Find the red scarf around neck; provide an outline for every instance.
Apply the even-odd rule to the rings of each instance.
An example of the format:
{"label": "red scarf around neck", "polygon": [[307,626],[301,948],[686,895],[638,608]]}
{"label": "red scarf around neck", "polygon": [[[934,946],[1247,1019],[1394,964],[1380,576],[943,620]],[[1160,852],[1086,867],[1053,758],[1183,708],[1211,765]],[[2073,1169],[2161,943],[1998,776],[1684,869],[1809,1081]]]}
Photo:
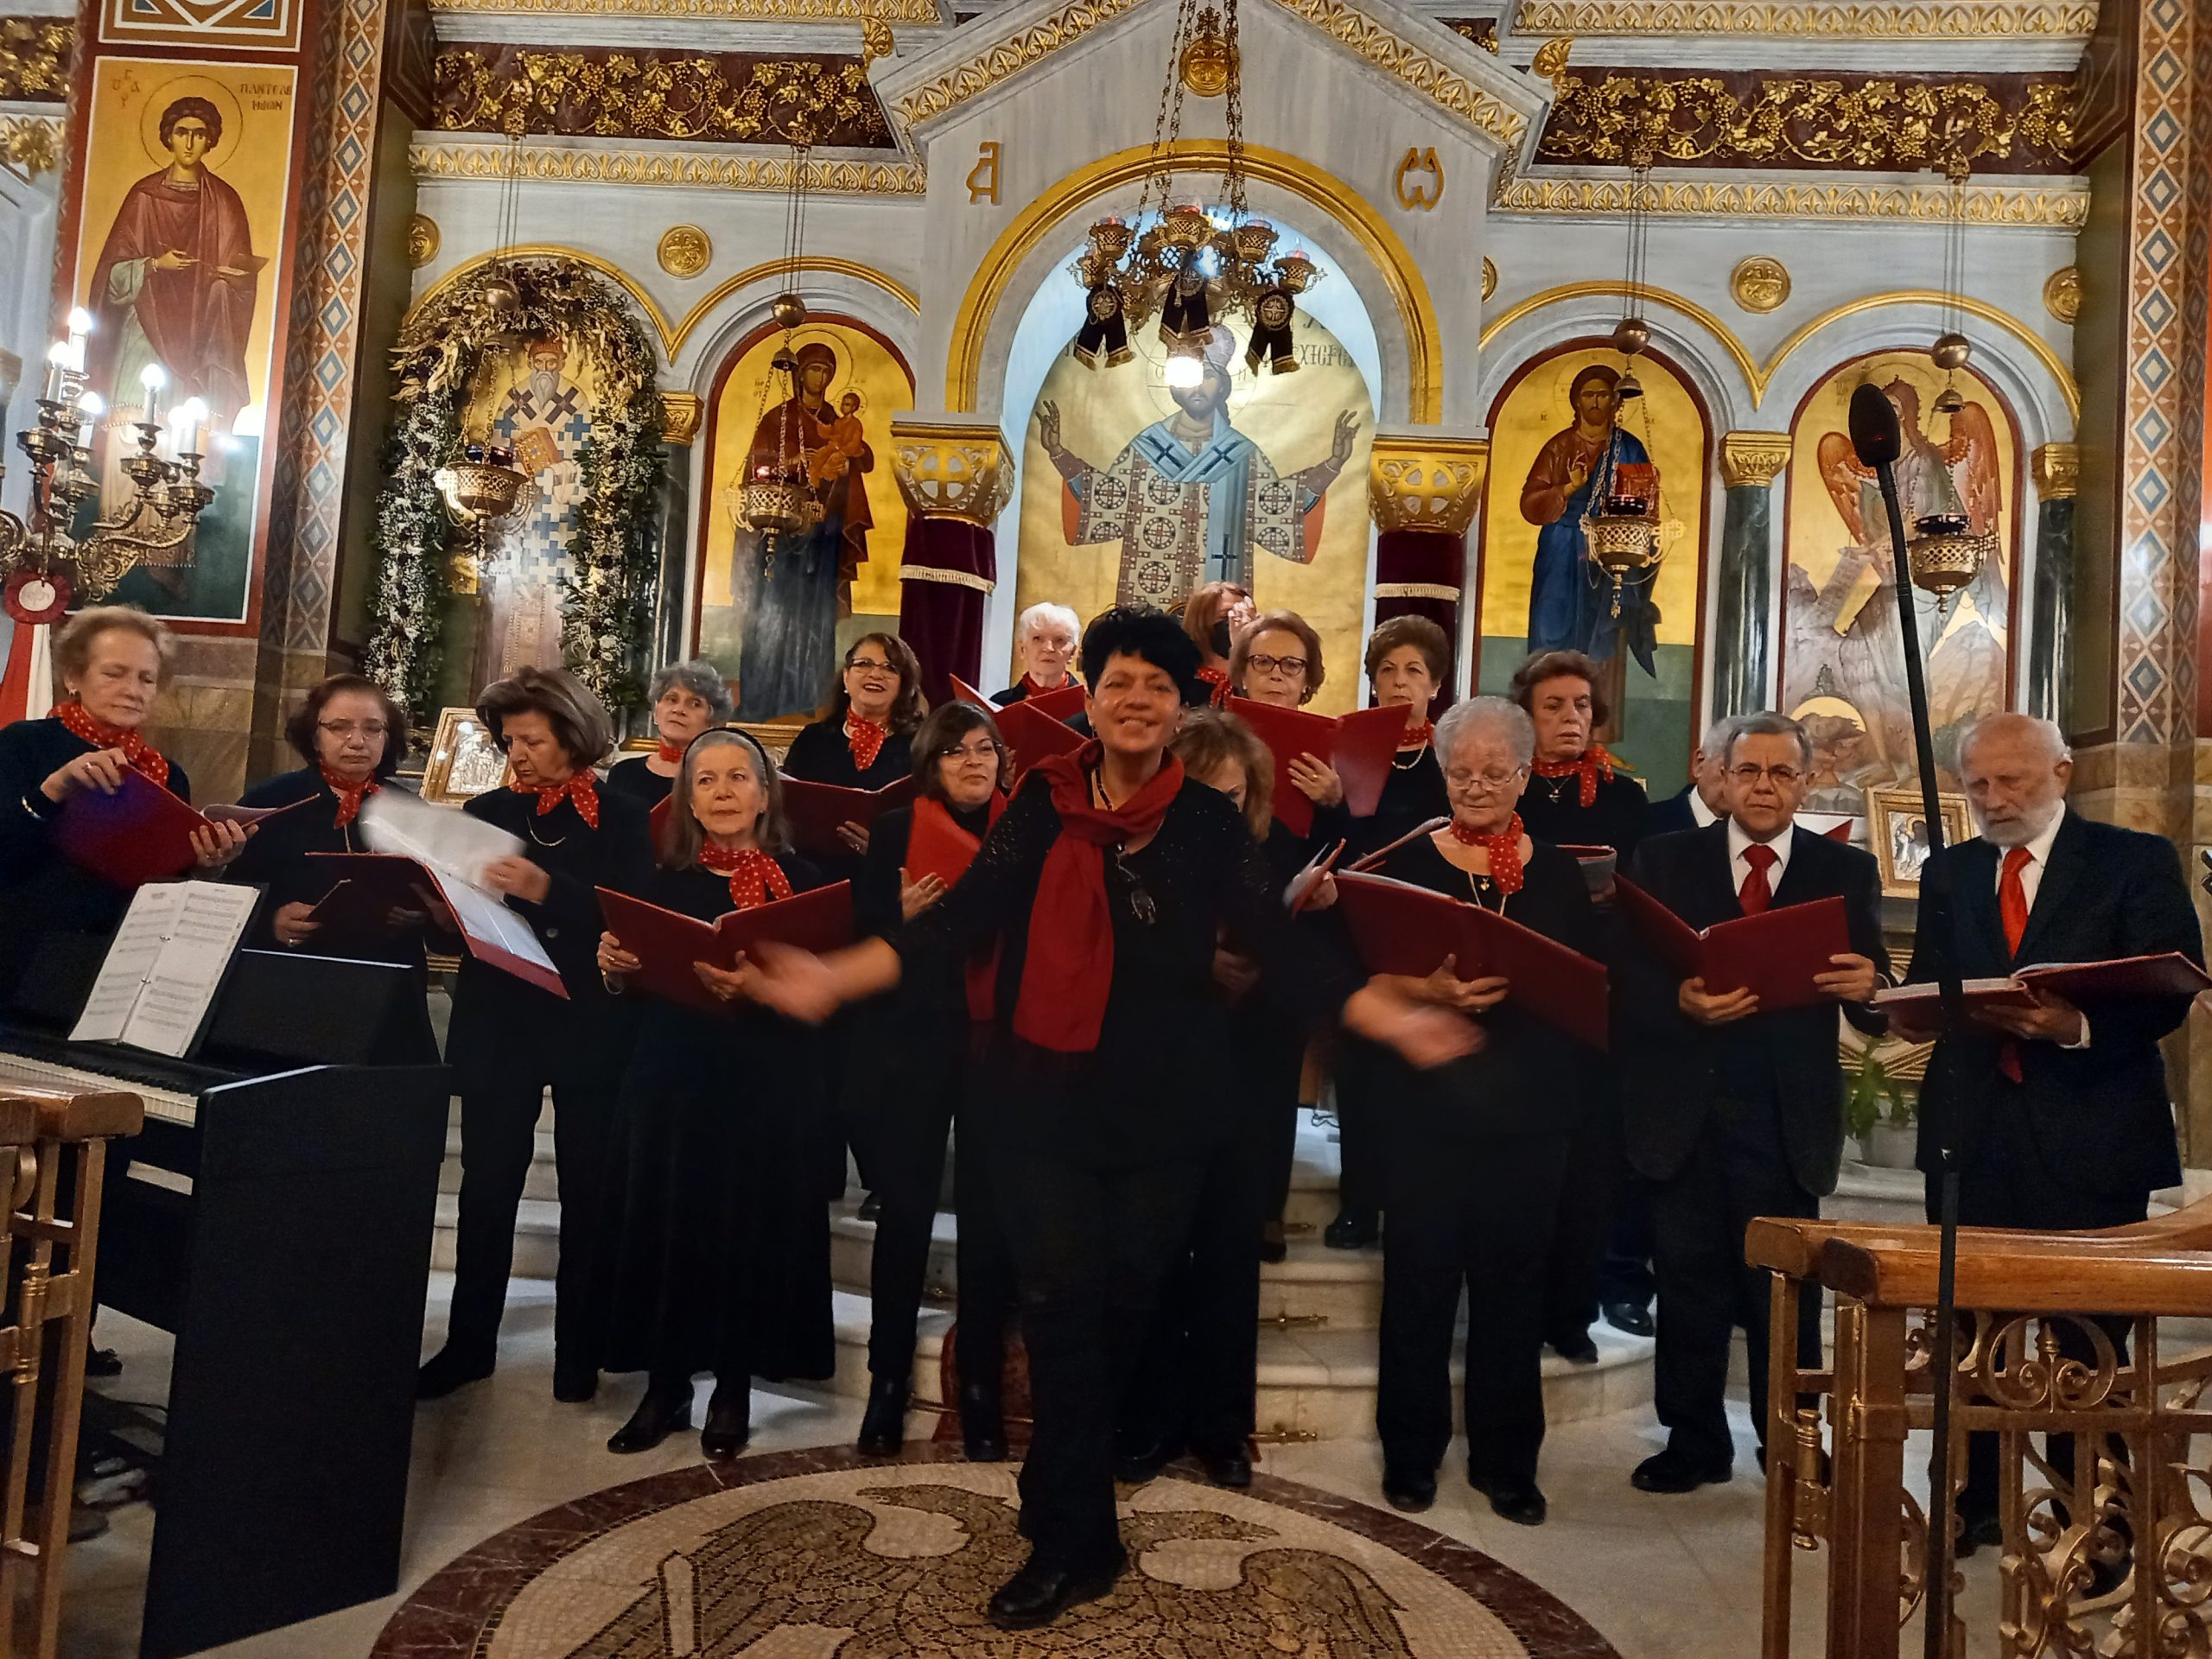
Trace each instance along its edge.
{"label": "red scarf around neck", "polygon": [[1201,666],[1198,671],[1198,678],[1211,688],[1210,705],[1216,708],[1225,707],[1230,693],[1230,677],[1226,670],[1210,666]]}
{"label": "red scarf around neck", "polygon": [[1454,818],[1449,826],[1450,834],[1459,844],[1483,848],[1488,855],[1490,879],[1502,893],[1510,895],[1523,887],[1525,877],[1520,846],[1524,832],[1521,818],[1516,811],[1503,832],[1487,836],[1467,830]]}
{"label": "red scarf around neck", "polygon": [[664,764],[680,765],[687,748],[687,745],[671,742],[664,738],[658,741],[656,758]]}
{"label": "red scarf around neck", "polygon": [[540,787],[515,781],[509,785],[515,792],[537,796],[537,816],[544,816],[553,811],[564,798],[572,800],[580,817],[593,830],[598,829],[600,815],[595,776],[590,767],[579,767],[560,784]]}
{"label": "red scarf around neck", "polygon": [[[989,950],[973,954],[965,966],[965,991],[971,1022],[989,1022],[994,1014],[1000,946],[995,943]],[[931,797],[918,797],[912,806],[915,827],[933,820],[935,832],[964,849],[970,860],[982,845],[982,839],[966,830],[947,806]],[[995,826],[1008,804],[1006,796],[995,791],[988,801],[985,836]]]}
{"label": "red scarf around neck", "polygon": [[1536,776],[1553,779],[1580,773],[1579,803],[1585,809],[1594,804],[1600,772],[1607,782],[1614,777],[1616,761],[1602,746],[1593,742],[1575,760],[1560,764],[1535,760],[1531,767]]}
{"label": "red scarf around neck", "polygon": [[854,764],[858,771],[864,772],[874,765],[889,734],[887,728],[848,711],[845,721],[845,731]]}
{"label": "red scarf around neck", "polygon": [[324,783],[336,797],[339,804],[334,826],[342,828],[351,823],[358,816],[365,799],[380,790],[382,784],[373,774],[357,782],[348,782],[334,772],[326,765],[318,765]]}
{"label": "red scarf around neck", "polygon": [[1094,805],[1090,782],[1103,758],[1103,745],[1094,739],[1073,753],[1053,756],[1032,768],[1031,776],[1042,778],[1063,826],[1046,858],[1032,906],[1024,969],[1013,1025],[1015,1034],[1042,1048],[1067,1053],[1087,1052],[1096,1046],[1112,976],[1115,941],[1104,872],[1105,849],[1148,836],[1156,830],[1182,785],[1185,772],[1179,759],[1168,754],[1153,779],[1117,809]]}
{"label": "red scarf around neck", "polygon": [[793,890],[785,872],[773,857],[756,848],[736,849],[722,848],[709,840],[701,849],[698,861],[702,868],[728,877],[734,907],[739,910],[751,909],[773,899],[791,898]]}
{"label": "red scarf around neck", "polygon": [[55,704],[52,712],[69,732],[97,748],[121,750],[128,765],[158,785],[167,786],[170,764],[137,729],[113,727],[92,716],[76,699]]}

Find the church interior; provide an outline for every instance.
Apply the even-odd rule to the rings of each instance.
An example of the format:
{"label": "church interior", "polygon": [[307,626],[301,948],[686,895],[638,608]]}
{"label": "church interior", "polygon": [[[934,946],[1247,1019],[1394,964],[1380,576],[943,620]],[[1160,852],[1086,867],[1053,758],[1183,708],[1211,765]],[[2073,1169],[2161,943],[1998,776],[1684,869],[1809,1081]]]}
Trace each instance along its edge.
{"label": "church interior", "polygon": [[[388,795],[462,823],[480,797],[527,805],[521,716],[485,688],[562,670],[613,722],[609,760],[691,787],[699,748],[655,728],[672,683],[779,765],[827,707],[857,716],[872,667],[925,707],[1041,694],[1052,616],[1179,613],[1228,583],[1240,677],[1296,613],[1306,715],[1355,715],[1381,690],[1376,632],[1444,642],[1430,713],[1525,702],[1534,653],[1581,653],[1591,750],[1652,802],[1695,792],[1716,723],[1764,712],[1803,747],[1796,834],[1849,842],[1899,980],[1929,914],[1920,880],[1986,807],[1966,741],[1978,721],[2030,716],[2064,740],[2067,817],[2156,838],[2200,918],[2212,912],[2212,14],[2192,0],[0,0],[0,720],[37,721],[74,685],[70,620],[107,606],[160,619],[144,739],[213,805],[297,766],[328,676],[412,730]],[[489,1181],[435,1051],[386,1071],[365,1046],[327,1095],[251,1069],[30,1034],[29,1014],[0,1011],[0,1145],[19,1146],[1,1349],[12,1459],[0,1505],[0,1652],[73,1659],[585,1659],[585,1656],[1496,1655],[1501,1659],[2199,1653],[2212,1641],[2212,1020],[2177,1005],[2142,1044],[2178,1155],[2112,1238],[1960,1243],[1955,1283],[1929,1222],[1933,1036],[1843,1020],[1811,1046],[1844,1121],[1810,1216],[1751,1224],[1719,1471],[1662,1491],[1665,1287],[1541,1360],[1542,1486],[1533,1525],[1460,1478],[1456,1451],[1424,1502],[1390,1484],[1388,1280],[1373,1217],[1343,1236],[1353,1089],[1317,1050],[1279,1111],[1289,1172],[1262,1241],[1241,1479],[1183,1455],[1116,1487],[1128,1569],[1103,1596],[1023,1631],[982,1609],[1020,1564],[1032,1401],[1019,1352],[1007,1363],[1011,1440],[975,1461],[959,1364],[966,1106],[915,1235],[921,1277],[899,1436],[869,1450],[881,1363],[878,1185],[836,1139],[841,1187],[812,1205],[818,1358],[738,1363],[738,1456],[705,1455],[722,1385],[628,1451],[635,1378],[570,1387],[576,1214],[620,1199],[528,1071],[505,1199],[515,1216],[498,1354],[416,1370],[478,1316],[464,1173]],[[240,951],[214,1021],[247,995],[273,1027],[381,1018],[314,949]],[[1940,1541],[1929,1494],[1937,1415],[1956,1485],[1970,1440],[2002,1446],[2006,1493],[1986,1536]],[[938,1061],[836,1023],[804,1064],[893,1113]],[[470,976],[500,977],[457,946],[416,948],[408,1018],[460,1035]],[[715,1200],[779,1264],[791,1202],[755,1175]],[[1559,1212],[1611,1205],[1618,1148],[1574,1141]],[[1478,1300],[1453,1316],[1451,1417],[1493,1362]],[[587,1045],[548,999],[510,1039],[548,1052]],[[1872,387],[1894,416],[1893,465],[1862,447]],[[2082,1040],[2108,1055],[2124,1014],[2093,1007]]]}

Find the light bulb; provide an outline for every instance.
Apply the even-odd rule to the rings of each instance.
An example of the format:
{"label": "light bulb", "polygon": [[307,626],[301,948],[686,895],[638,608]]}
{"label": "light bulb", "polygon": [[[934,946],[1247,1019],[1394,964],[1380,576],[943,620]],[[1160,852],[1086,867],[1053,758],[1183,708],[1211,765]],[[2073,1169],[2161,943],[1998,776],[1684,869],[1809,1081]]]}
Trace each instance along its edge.
{"label": "light bulb", "polygon": [[68,330],[73,335],[87,334],[93,330],[94,323],[91,314],[82,307],[72,308],[68,319]]}
{"label": "light bulb", "polygon": [[142,385],[149,397],[165,389],[169,380],[164,368],[158,363],[148,363],[141,372],[140,378]]}
{"label": "light bulb", "polygon": [[1204,378],[1203,366],[1199,359],[1192,355],[1179,353],[1168,357],[1165,367],[1165,381],[1169,387],[1179,389],[1194,388],[1201,384]]}

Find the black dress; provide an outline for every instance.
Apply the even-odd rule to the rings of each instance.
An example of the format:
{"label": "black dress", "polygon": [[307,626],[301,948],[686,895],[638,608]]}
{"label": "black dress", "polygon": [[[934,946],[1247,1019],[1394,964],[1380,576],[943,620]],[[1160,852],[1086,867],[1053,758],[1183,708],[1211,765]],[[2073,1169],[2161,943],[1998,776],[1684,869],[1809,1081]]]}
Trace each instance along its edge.
{"label": "black dress", "polygon": [[[995,705],[1004,707],[1027,700],[1032,694],[1030,683],[1026,674],[1017,678],[1012,686],[990,695],[989,701]],[[1073,673],[1065,673],[1060,690],[1076,685],[1078,682]]]}
{"label": "black dress", "polygon": [[[8,948],[0,951],[0,997],[11,1003],[20,976],[30,969],[41,941],[54,935],[105,936],[113,931],[128,906],[132,893],[81,868],[62,855],[54,837],[64,805],[48,800],[40,787],[52,772],[97,747],[70,732],[59,718],[50,717],[13,723],[0,730],[0,933]],[[181,798],[190,800],[190,785],[184,767],[170,760],[166,786]]]}
{"label": "black dress", "polygon": [[[1503,1491],[1533,1485],[1545,1426],[1540,1370],[1546,1305],[1545,1268],[1580,1102],[1587,1051],[1509,999],[1479,1018],[1488,1040],[1481,1052],[1424,1074],[1383,1055],[1387,1229],[1376,1424],[1389,1469],[1433,1474],[1452,1437],[1449,1358],[1462,1283],[1470,1307],[1465,1407],[1471,1469]],[[1599,955],[1599,925],[1574,857],[1536,842],[1519,890],[1508,897],[1450,863],[1426,836],[1392,854],[1380,873],[1492,909],[1586,956]]]}
{"label": "black dress", "polygon": [[1430,742],[1415,750],[1400,750],[1394,757],[1376,811],[1366,819],[1357,820],[1353,845],[1347,849],[1347,858],[1382,847],[1436,817],[1450,816],[1450,806],[1440,764]]}
{"label": "black dress", "polygon": [[787,776],[804,781],[866,790],[880,789],[907,775],[912,771],[911,732],[890,731],[871,764],[864,771],[855,765],[842,716],[835,715],[805,725],[794,737],[779,769]]}
{"label": "black dress", "polygon": [[649,756],[638,754],[617,762],[608,772],[601,786],[604,791],[633,798],[650,810],[669,798],[675,782],[674,776],[663,777],[648,766]]}
{"label": "black dress", "polygon": [[1649,805],[1643,787],[1626,772],[1618,771],[1610,778],[1599,774],[1591,805],[1581,805],[1580,773],[1549,779],[1532,774],[1517,806],[1524,828],[1532,839],[1557,845],[1611,847],[1624,862],[1643,836]]}
{"label": "black dress", "polygon": [[[241,806],[291,808],[262,822],[227,873],[232,880],[265,884],[265,893],[251,922],[246,942],[256,949],[281,949],[272,932],[275,912],[287,903],[315,903],[328,894],[338,878],[309,855],[369,851],[360,837],[358,819],[341,826],[335,822],[340,802],[316,766],[312,765],[262,780],[240,796]],[[320,930],[299,947],[307,953],[392,963],[426,970],[422,930],[389,930],[346,938]],[[386,780],[379,788],[410,794],[405,786]]]}
{"label": "black dress", "polygon": [[[615,1221],[605,1255],[605,1367],[674,1377],[709,1370],[725,1378],[826,1379],[834,1370],[828,1209],[817,1188],[801,1177],[806,1127],[823,1109],[817,1058],[819,1033],[741,1002],[711,1014],[636,993],[637,1036],[620,1087],[612,1192]],[[734,909],[728,878],[698,868],[655,871],[639,896],[664,908],[710,920]],[[779,858],[795,893],[818,885],[818,874],[803,860]]]}

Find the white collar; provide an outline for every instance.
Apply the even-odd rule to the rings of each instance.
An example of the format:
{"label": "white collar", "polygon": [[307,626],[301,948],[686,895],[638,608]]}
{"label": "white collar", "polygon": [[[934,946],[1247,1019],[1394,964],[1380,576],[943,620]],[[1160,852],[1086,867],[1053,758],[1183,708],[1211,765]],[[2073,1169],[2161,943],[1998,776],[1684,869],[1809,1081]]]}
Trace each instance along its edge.
{"label": "white collar", "polygon": [[1770,842],[1758,843],[1732,816],[1728,818],[1726,833],[1732,864],[1744,860],[1746,849],[1754,844],[1764,844],[1775,853],[1777,860],[1770,880],[1777,883],[1789,861],[1794,836],[1794,825],[1787,824]]}
{"label": "white collar", "polygon": [[2060,809],[2045,830],[2024,845],[2031,855],[2035,865],[2040,868],[2047,868],[2051,850],[2066,817],[2066,810],[2063,801]]}
{"label": "white collar", "polygon": [[1700,828],[1708,827],[1718,820],[1719,815],[1713,811],[1705,802],[1700,793],[1693,782],[1688,792],[1688,805],[1696,826]]}

